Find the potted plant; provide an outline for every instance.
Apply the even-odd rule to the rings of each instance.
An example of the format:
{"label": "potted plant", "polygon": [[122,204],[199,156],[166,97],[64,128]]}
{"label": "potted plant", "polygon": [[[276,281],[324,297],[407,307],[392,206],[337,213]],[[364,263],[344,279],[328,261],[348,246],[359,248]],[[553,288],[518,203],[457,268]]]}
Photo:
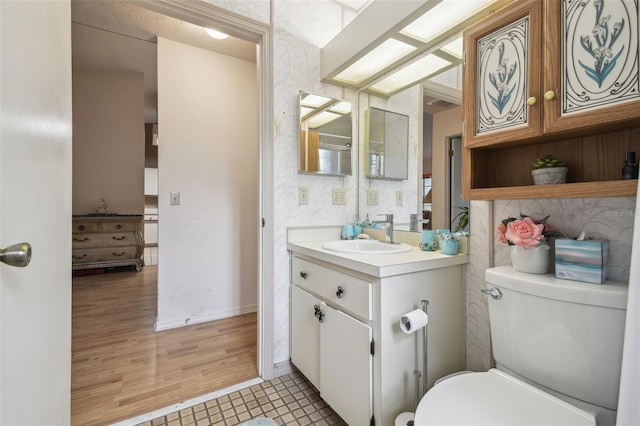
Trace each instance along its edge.
{"label": "potted plant", "polygon": [[544,155],[546,156],[536,159],[532,165],[533,169],[531,172],[535,185],[541,185],[565,183],[568,170],[565,162],[551,155]]}

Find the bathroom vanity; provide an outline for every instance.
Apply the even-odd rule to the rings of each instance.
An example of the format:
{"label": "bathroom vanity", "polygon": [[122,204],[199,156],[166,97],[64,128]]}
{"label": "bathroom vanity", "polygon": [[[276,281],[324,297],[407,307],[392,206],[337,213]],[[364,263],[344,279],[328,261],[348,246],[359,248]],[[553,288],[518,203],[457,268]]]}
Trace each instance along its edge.
{"label": "bathroom vanity", "polygon": [[288,243],[291,259],[290,353],[292,362],[320,392],[321,396],[349,425],[390,425],[401,411],[414,411],[416,384],[414,370],[423,370],[422,343],[422,330],[406,335],[399,326],[401,316],[421,306],[421,300],[428,300],[428,387],[439,377],[464,369],[464,266],[468,261],[468,255],[447,256],[437,252],[424,252],[414,246],[409,252],[389,254],[359,254],[334,252],[321,248],[326,241],[303,241]]}

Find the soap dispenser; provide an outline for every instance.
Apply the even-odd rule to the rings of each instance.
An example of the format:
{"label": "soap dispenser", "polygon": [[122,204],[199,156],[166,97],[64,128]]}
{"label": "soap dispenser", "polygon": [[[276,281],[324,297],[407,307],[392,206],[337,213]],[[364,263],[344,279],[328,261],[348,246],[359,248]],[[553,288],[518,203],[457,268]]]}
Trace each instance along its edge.
{"label": "soap dispenser", "polygon": [[631,151],[625,152],[625,164],[622,169],[622,180],[638,179],[638,164],[636,163],[635,152]]}

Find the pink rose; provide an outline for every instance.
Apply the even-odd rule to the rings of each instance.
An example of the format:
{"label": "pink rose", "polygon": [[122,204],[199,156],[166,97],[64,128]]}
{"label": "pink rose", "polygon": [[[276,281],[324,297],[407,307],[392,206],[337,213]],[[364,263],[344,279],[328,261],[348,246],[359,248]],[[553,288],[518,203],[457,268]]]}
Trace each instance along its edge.
{"label": "pink rose", "polygon": [[508,243],[507,238],[506,240],[505,234],[507,230],[507,228],[504,223],[500,223],[500,224],[497,229],[498,233],[498,241],[501,243]]}
{"label": "pink rose", "polygon": [[515,220],[507,224],[507,229],[505,233],[505,237],[514,244],[521,247],[531,247],[538,244],[539,240],[543,238],[543,233],[544,225],[535,223],[531,218],[527,217],[521,220]]}

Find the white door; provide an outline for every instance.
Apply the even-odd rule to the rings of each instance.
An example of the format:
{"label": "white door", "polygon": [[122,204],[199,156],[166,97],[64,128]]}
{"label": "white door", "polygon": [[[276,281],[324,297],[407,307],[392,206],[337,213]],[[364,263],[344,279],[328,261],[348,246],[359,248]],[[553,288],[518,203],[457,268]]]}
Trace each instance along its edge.
{"label": "white door", "polygon": [[4,248],[15,243],[28,242],[34,248],[30,265],[20,268],[0,263],[0,425],[38,424],[43,425],[65,425],[70,423],[71,319],[71,195],[72,145],[70,4],[68,0],[52,1],[0,1],[1,60],[0,115],[0,247]]}

